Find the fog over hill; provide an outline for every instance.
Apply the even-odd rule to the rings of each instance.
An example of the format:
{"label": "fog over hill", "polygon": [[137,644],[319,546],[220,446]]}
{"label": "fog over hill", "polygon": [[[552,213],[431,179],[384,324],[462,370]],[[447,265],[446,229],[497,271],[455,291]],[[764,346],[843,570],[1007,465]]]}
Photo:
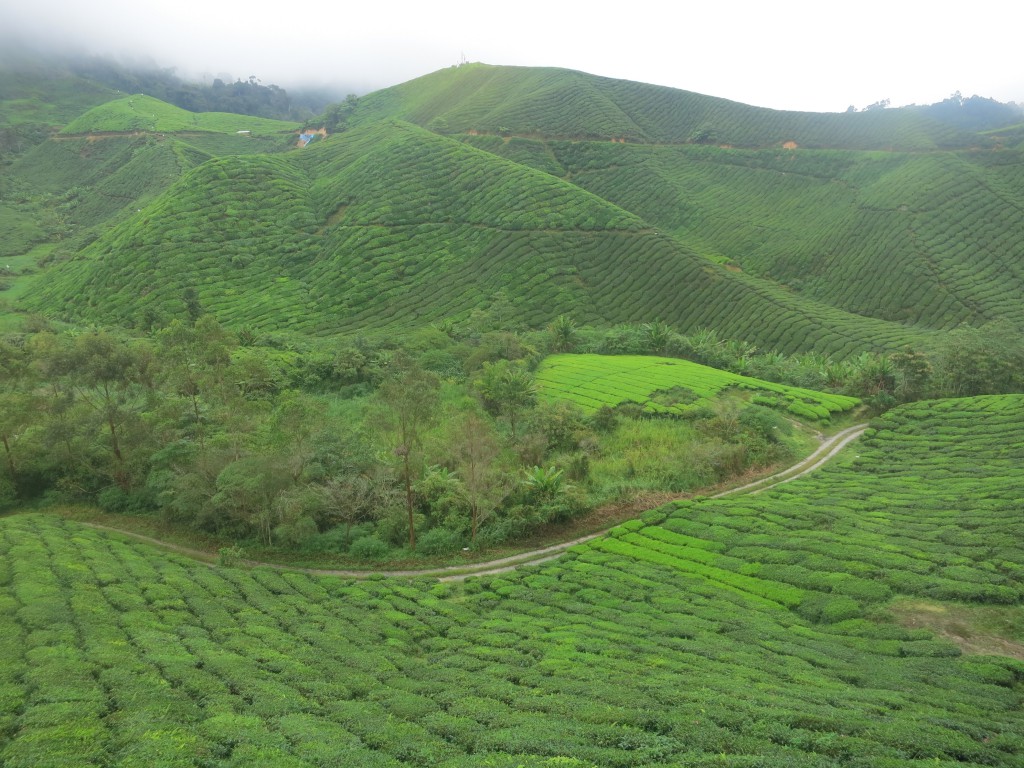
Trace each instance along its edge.
{"label": "fog over hill", "polygon": [[247,79],[252,75],[290,89],[325,84],[343,92],[367,93],[464,60],[577,69],[610,77],[670,86],[777,109],[837,112],[889,100],[892,105],[936,103],[956,91],[1006,101],[1024,101],[1024,82],[1017,61],[1022,10],[1017,3],[999,2],[983,14],[922,11],[918,4],[866,0],[854,9],[799,0],[781,8],[752,0],[731,3],[726,17],[712,5],[684,4],[651,12],[596,13],[573,4],[553,4],[527,0],[512,7],[466,7],[457,3],[338,4],[313,0],[294,10],[260,8],[234,0],[214,4],[185,0],[172,4],[140,4],[122,0],[103,0],[85,5],[56,0],[42,13],[32,4],[7,3],[0,10],[0,29],[51,52],[69,50],[145,59],[199,81]]}

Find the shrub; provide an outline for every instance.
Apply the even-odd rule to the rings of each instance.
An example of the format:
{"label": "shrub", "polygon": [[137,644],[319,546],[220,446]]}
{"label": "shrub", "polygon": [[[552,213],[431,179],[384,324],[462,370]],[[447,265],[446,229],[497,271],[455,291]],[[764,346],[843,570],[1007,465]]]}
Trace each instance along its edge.
{"label": "shrub", "polygon": [[375,536],[366,536],[354,542],[351,546],[349,551],[354,558],[365,561],[375,561],[383,559],[388,553],[390,549],[388,545],[383,541]]}
{"label": "shrub", "polygon": [[458,551],[463,545],[463,536],[458,532],[442,527],[436,527],[422,534],[417,541],[417,550],[423,555],[446,555]]}
{"label": "shrub", "polygon": [[222,547],[219,551],[218,564],[225,567],[236,567],[242,564],[246,554],[245,549],[236,544],[229,547]]}
{"label": "shrub", "polygon": [[797,613],[808,620],[818,623],[826,623],[831,624],[862,616],[860,604],[851,598],[843,596],[836,596],[821,594],[813,594],[802,601],[797,609]]}

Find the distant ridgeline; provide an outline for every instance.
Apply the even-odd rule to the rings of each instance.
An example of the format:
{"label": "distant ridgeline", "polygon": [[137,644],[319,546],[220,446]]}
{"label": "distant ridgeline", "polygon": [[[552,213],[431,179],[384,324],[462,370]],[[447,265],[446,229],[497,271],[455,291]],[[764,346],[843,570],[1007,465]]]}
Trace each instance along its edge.
{"label": "distant ridgeline", "polygon": [[[928,345],[939,331],[1000,320],[1023,328],[1024,173],[1015,108],[973,98],[934,106],[833,114],[778,112],[682,91],[561,70],[463,65],[343,103],[328,111],[333,132],[296,152],[300,126],[225,115],[187,113],[146,97],[112,100],[69,123],[63,133],[18,159],[9,171],[26,195],[62,195],[65,232],[46,254],[47,280],[27,281],[11,299],[16,306],[68,320],[150,327],[187,315],[185,294],[227,325],[310,334],[409,329],[444,319],[464,319],[502,294],[512,300],[524,325],[540,326],[562,314],[590,324],[662,321],[684,332],[711,326],[724,336],[787,352],[814,350],[836,355]],[[22,237],[26,249],[46,241]]]}

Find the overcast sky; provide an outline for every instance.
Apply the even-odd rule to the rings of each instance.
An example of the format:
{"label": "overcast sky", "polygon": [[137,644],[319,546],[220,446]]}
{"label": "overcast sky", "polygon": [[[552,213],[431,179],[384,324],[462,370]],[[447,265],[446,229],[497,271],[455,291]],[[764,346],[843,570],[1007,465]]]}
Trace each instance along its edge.
{"label": "overcast sky", "polygon": [[65,47],[80,46],[93,53],[152,57],[156,63],[197,79],[226,75],[294,87],[302,83],[331,84],[360,93],[391,85],[467,60],[496,64],[566,67],[606,76],[666,85],[775,109],[840,111],[890,98],[892,106],[940,101],[955,91],[1024,103],[1024,68],[1019,64],[1024,2],[1012,0],[954,4],[911,0],[756,2],[596,2],[451,0],[349,3],[344,0],[264,3],[259,0],[176,0],[153,4],[144,0],[50,0],[45,4],[0,0],[0,30]]}

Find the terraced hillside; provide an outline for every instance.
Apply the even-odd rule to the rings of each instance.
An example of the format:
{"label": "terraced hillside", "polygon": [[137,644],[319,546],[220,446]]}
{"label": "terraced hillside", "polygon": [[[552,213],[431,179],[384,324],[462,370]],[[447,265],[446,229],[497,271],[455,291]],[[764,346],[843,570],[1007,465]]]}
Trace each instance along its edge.
{"label": "terraced hillside", "polygon": [[0,57],[0,155],[15,154],[46,137],[45,130],[50,127],[62,126],[98,104],[118,97],[114,90],[83,78],[69,75],[54,76],[34,68],[24,70],[9,66]]}
{"label": "terraced hillside", "polygon": [[[886,110],[829,116],[773,112],[679,91],[559,70],[470,65],[446,70],[357,100],[344,131],[292,153],[295,125],[232,115],[192,114],[142,95],[109,101],[80,116],[58,136],[21,156],[2,182],[9,189],[0,205],[0,254],[17,265],[71,260],[40,280],[18,283],[4,296],[12,306],[75,322],[108,322],[147,327],[184,314],[186,293],[228,325],[311,334],[415,328],[437,320],[466,318],[501,294],[516,302],[523,323],[537,328],[562,313],[586,324],[663,321],[684,332],[711,326],[721,335],[788,352],[813,350],[841,357],[865,351],[931,346],[938,331],[1001,320],[1023,328],[1021,246],[1024,241],[1024,153],[999,147],[1008,133],[960,134],[922,110]],[[702,129],[711,115],[733,138]]]}
{"label": "terraced hillside", "polygon": [[892,347],[922,335],[906,328],[843,313],[718,266],[650,228],[643,220],[569,183],[407,124],[386,121],[280,157],[227,157],[204,164],[145,209],[82,251],[81,257],[55,270],[30,298],[29,307],[57,309],[66,319],[130,323],[147,313],[166,318],[182,315],[184,290],[196,290],[204,307],[227,323],[325,333],[372,327],[410,328],[486,306],[500,290],[514,300],[525,323],[539,325],[564,312],[595,323],[659,318],[685,329],[703,325],[785,350],[815,348],[831,351]]}
{"label": "terraced hillside", "polygon": [[[84,112],[67,127],[19,153],[0,179],[0,256],[16,263],[51,259],[54,246],[65,259],[127,212],[133,212],[178,180],[187,171],[212,158],[223,155],[275,153],[295,146],[297,124],[217,113],[194,114],[142,95],[111,100]],[[3,74],[0,84],[8,83],[14,76]],[[0,113],[12,108],[7,101]]]}
{"label": "terraced hillside", "polygon": [[[621,146],[595,142],[531,142],[544,148],[533,155],[551,158],[555,170],[544,168],[642,217],[699,253],[726,259],[750,273],[785,284],[803,295],[856,314],[935,328],[950,328],[962,323],[978,324],[1001,318],[1024,324],[1024,208],[1024,153],[1014,150],[922,154],[768,150],[747,151],[700,147]],[[482,138],[467,139],[499,153],[503,150]],[[516,159],[527,163],[531,158],[521,149]]]}
{"label": "terraced hillside", "polygon": [[755,107],[677,89],[595,76],[571,70],[470,64],[442,70],[363,97],[349,122],[358,124],[387,117],[410,121],[442,133],[479,133],[573,139],[604,139],[663,144],[691,143],[745,147],[768,147],[793,142],[802,147],[842,147],[854,149],[892,149],[919,150],[992,143],[973,134],[959,131],[913,110],[883,110],[835,114],[787,112]]}
{"label": "terraced hillside", "polygon": [[21,515],[0,519],[0,758],[6,766],[224,766],[260,763],[286,766],[649,766],[653,765],[872,766],[1017,766],[1024,757],[1023,664],[1003,656],[969,657],[927,633],[869,619],[895,594],[1019,606],[1024,593],[1024,549],[1015,533],[1024,485],[1024,396],[919,403],[881,418],[864,443],[827,470],[757,497],[684,504],[651,514],[550,564],[458,585],[383,579],[358,582],[265,570],[212,569],[45,516]]}

